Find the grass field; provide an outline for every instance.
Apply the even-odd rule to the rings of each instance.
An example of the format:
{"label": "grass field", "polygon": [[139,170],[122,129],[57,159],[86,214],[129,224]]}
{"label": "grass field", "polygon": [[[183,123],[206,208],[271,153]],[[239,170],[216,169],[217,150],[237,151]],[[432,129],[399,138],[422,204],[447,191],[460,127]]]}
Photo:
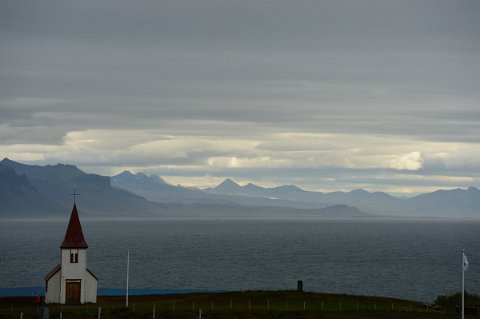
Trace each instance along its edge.
{"label": "grass field", "polygon": [[[101,308],[100,318],[153,318],[158,319],[167,318],[171,319],[182,318],[199,318],[201,308],[201,318],[240,318],[244,319],[255,318],[294,318],[298,319],[323,318],[459,318],[458,313],[445,313],[436,309],[427,309],[423,304],[413,301],[374,297],[312,293],[301,293],[290,291],[248,291],[244,292],[208,293],[173,295],[133,296],[129,297],[129,307],[125,308],[125,297],[98,297],[98,304],[75,305],[64,306],[55,304],[48,305],[50,318],[74,319],[79,318],[98,318],[99,309]],[[17,297],[13,298],[0,298],[0,318],[37,318],[36,306],[34,297]],[[477,318],[476,314],[466,318]]]}

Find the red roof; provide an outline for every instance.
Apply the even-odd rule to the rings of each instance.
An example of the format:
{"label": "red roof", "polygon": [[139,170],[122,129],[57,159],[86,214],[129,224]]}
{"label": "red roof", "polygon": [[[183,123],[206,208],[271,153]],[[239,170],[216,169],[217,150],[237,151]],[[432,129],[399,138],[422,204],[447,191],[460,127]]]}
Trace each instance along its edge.
{"label": "red roof", "polygon": [[74,204],[64,240],[60,248],[89,248],[84,238],[83,233],[79,219],[77,209],[75,204]]}

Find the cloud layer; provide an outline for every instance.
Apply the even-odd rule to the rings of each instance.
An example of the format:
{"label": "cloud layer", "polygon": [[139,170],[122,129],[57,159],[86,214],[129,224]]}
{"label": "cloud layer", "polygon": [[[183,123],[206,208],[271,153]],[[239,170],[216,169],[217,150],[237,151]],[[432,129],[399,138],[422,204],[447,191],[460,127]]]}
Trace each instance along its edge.
{"label": "cloud layer", "polygon": [[378,1],[374,0],[298,1],[227,1],[213,0],[191,1],[72,1],[3,1],[0,6],[0,155],[31,163],[70,162],[90,171],[111,175],[125,168],[164,175],[167,180],[199,186],[208,186],[226,177],[269,185],[292,183],[311,189],[326,190],[362,188],[407,193],[440,188],[479,186],[480,119],[480,42],[478,37],[480,9],[479,1]]}

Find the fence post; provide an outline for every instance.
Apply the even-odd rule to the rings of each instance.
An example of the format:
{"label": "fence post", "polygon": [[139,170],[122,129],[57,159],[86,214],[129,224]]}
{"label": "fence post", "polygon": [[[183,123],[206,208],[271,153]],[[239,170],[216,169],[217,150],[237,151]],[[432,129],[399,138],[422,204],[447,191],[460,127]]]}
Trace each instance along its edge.
{"label": "fence post", "polygon": [[101,319],[101,306],[100,308],[99,306],[98,311],[97,319]]}
{"label": "fence post", "polygon": [[156,311],[156,303],[154,303],[152,315],[152,319],[155,319]]}
{"label": "fence post", "polygon": [[230,310],[234,309],[233,308],[233,301],[231,298],[230,303]]}
{"label": "fence post", "polygon": [[23,312],[21,312],[20,315],[20,319],[23,319]]}
{"label": "fence post", "polygon": [[270,310],[270,301],[271,300],[267,299],[267,310]]}
{"label": "fence post", "polygon": [[200,307],[199,312],[199,319],[202,319],[202,310]]}
{"label": "fence post", "polygon": [[305,312],[306,308],[306,303],[304,299],[303,307],[304,306],[303,308],[305,309],[303,309]]}
{"label": "fence post", "polygon": [[211,305],[211,311],[213,311],[214,307],[214,302],[212,298]]}

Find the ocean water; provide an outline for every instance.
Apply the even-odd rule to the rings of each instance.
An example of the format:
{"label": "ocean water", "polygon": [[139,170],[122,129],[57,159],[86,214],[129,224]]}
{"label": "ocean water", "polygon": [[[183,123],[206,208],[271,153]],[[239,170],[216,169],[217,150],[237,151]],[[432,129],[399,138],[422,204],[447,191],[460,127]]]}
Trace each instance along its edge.
{"label": "ocean water", "polygon": [[[306,291],[388,296],[430,302],[441,294],[449,294],[461,290],[461,250],[465,248],[469,261],[469,268],[465,274],[466,291],[480,294],[480,221],[426,220],[168,220],[104,220],[82,219],[84,235],[89,246],[88,255],[89,268],[99,277],[99,288],[125,288],[127,250],[130,250],[130,288],[236,290],[296,289],[297,280],[302,280]],[[59,261],[61,243],[69,220],[0,220],[0,288],[42,286],[46,275]]]}

